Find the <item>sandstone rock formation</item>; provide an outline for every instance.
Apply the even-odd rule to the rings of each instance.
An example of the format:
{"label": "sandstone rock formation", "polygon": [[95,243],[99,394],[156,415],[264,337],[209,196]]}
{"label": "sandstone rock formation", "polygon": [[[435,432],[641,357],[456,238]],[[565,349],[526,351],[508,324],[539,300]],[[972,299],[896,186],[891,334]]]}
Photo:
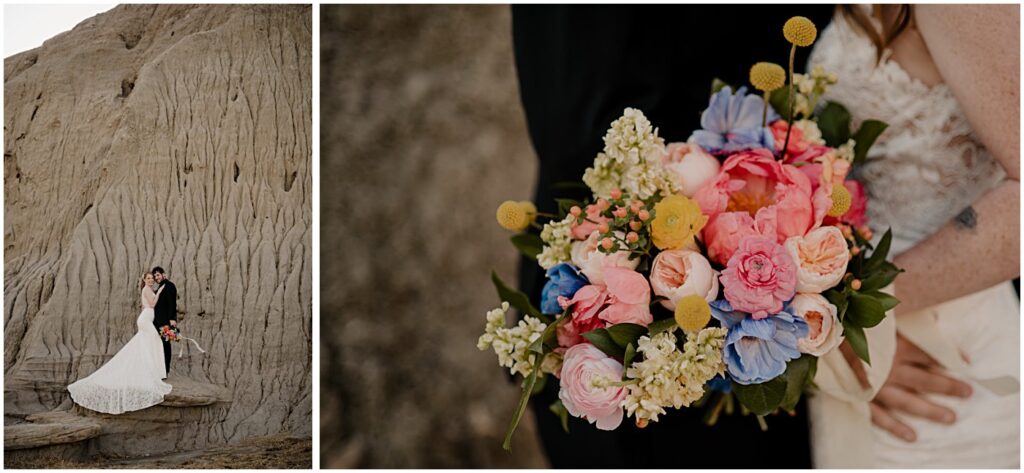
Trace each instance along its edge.
{"label": "sandstone rock formation", "polygon": [[494,210],[503,199],[530,199],[537,166],[520,107],[511,44],[510,12],[508,6],[386,6],[322,5],[321,10],[321,379],[321,464],[325,467],[541,467],[545,465],[528,415],[515,438],[511,456],[500,448],[505,428],[518,397],[518,389],[498,366],[494,354],[477,350],[476,341],[484,325],[484,313],[499,303],[488,277],[492,268],[507,280],[514,281],[518,255],[494,220]]}
{"label": "sandstone rock formation", "polygon": [[[5,427],[21,424],[47,411],[75,412],[64,387],[103,364],[135,333],[139,305],[138,279],[145,269],[161,264],[178,287],[181,331],[203,343],[206,355],[189,346],[175,345],[172,366],[175,390],[164,405],[111,419],[96,415],[88,420],[102,425],[104,442],[89,448],[125,455],[196,448],[282,432],[311,436],[312,271],[311,258],[311,7],[299,5],[123,5],[85,21],[34,49],[4,59],[4,245],[4,324]],[[161,421],[160,432],[130,443],[124,431]]]}

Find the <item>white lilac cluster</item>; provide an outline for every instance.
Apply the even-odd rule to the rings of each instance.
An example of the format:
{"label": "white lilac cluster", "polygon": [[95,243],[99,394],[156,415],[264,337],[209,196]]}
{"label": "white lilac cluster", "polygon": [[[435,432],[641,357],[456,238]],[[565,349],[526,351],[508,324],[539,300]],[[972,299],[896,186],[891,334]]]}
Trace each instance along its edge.
{"label": "white lilac cluster", "polygon": [[794,74],[793,81],[797,88],[797,92],[794,98],[794,113],[806,117],[811,116],[818,99],[827,91],[828,86],[838,83],[837,74],[826,72],[821,65],[817,65],[812,68],[811,74]]}
{"label": "white lilac cluster", "polygon": [[552,221],[545,224],[540,234],[541,239],[545,244],[541,252],[537,257],[538,264],[544,269],[548,269],[560,263],[566,263],[571,261],[571,251],[572,245],[571,225],[575,217],[570,214],[560,221]]}
{"label": "white lilac cluster", "polygon": [[666,152],[664,140],[657,135],[657,131],[641,111],[631,108],[626,108],[622,117],[613,122],[604,138],[604,151],[598,154],[592,167],[586,169],[583,180],[597,197],[609,198],[613,189],[619,189],[629,195],[642,199],[646,199],[660,192],[664,196],[678,191],[674,182],[662,164]]}
{"label": "white lilac cluster", "polygon": [[643,336],[638,341],[637,353],[643,355],[644,361],[634,362],[626,371],[627,378],[636,379],[636,383],[628,385],[628,393],[623,403],[627,416],[634,416],[638,422],[657,421],[659,415],[665,414],[665,407],[679,408],[688,406],[702,397],[704,393],[703,387],[706,382],[725,371],[722,355],[727,330],[719,327],[707,327],[696,333],[690,333],[682,351],[676,349],[676,336],[669,332],[662,332],[651,337]]}
{"label": "white lilac cluster", "polygon": [[816,145],[824,145],[826,144],[822,136],[820,129],[815,121],[808,119],[802,119],[794,122],[794,129],[800,130],[805,142]]}
{"label": "white lilac cluster", "polygon": [[503,302],[501,306],[490,311],[486,314],[487,321],[484,334],[479,337],[477,347],[482,351],[492,347],[498,357],[500,366],[510,368],[511,374],[521,374],[525,377],[531,373],[538,355],[529,351],[529,346],[541,336],[546,328],[546,324],[531,316],[526,316],[514,327],[506,327],[506,318],[509,307],[509,302]]}
{"label": "white lilac cluster", "polygon": [[855,156],[854,151],[856,143],[854,139],[851,138],[844,144],[836,148],[836,156],[841,159],[851,162],[853,162]]}

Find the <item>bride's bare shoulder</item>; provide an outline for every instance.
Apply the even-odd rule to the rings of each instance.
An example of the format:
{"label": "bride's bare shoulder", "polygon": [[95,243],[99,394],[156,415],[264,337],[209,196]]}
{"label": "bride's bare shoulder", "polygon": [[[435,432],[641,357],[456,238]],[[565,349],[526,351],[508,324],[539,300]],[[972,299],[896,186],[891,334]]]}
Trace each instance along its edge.
{"label": "bride's bare shoulder", "polygon": [[915,5],[914,15],[916,24],[945,82],[949,86],[963,109],[975,132],[1012,178],[1019,179],[1019,74],[1020,62],[1019,37],[1020,31],[1019,5]]}

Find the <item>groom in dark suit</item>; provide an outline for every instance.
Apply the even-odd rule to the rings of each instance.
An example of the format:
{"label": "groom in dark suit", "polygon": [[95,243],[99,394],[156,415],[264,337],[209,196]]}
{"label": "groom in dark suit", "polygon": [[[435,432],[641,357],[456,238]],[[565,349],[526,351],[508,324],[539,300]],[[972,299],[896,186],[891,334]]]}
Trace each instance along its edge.
{"label": "groom in dark suit", "polygon": [[[540,162],[535,201],[540,212],[556,213],[555,197],[584,197],[553,184],[579,180],[603,145],[602,138],[611,122],[627,107],[640,108],[669,143],[683,141],[699,126],[700,112],[708,106],[712,80],[716,77],[736,86],[748,84],[749,68],[759,60],[786,64],[790,45],[782,36],[782,26],[790,16],[808,16],[821,30],[832,20],[833,5],[704,5],[612,6],[518,5],[512,7],[515,61],[529,133]],[[762,432],[753,416],[722,416],[715,427],[704,426],[701,409],[676,410],[641,430],[627,421],[615,432],[600,431],[583,420],[570,418],[570,434],[564,433],[557,417],[547,407],[557,399],[558,383],[549,383],[532,402],[541,439],[553,467],[635,468],[640,467],[709,468],[810,468],[810,447],[805,402],[800,402],[795,415],[767,416],[768,432]],[[545,276],[535,262],[524,260],[521,265],[520,286],[538,306]],[[810,48],[798,48],[796,67],[802,72]]]}
{"label": "groom in dark suit", "polygon": [[[155,280],[162,290],[154,309],[154,324],[159,332],[164,326],[176,327],[176,301],[177,297],[176,286],[168,279],[164,270],[162,267],[156,266],[152,271]],[[165,364],[165,373],[169,374],[171,355],[171,342],[162,338]]]}

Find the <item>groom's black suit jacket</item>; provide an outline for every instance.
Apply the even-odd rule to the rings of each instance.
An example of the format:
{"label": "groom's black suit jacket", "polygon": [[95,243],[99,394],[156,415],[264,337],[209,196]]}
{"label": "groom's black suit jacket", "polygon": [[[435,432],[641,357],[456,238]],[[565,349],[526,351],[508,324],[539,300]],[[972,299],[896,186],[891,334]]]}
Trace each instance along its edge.
{"label": "groom's black suit jacket", "polygon": [[[539,211],[555,213],[554,197],[583,197],[570,191],[551,188],[554,183],[579,180],[603,145],[602,137],[612,121],[627,107],[641,108],[667,142],[684,141],[699,125],[700,112],[707,107],[712,79],[719,78],[733,85],[748,84],[749,67],[760,60],[786,65],[790,46],[782,35],[782,24],[794,14],[809,17],[821,30],[830,22],[834,7],[826,5],[567,6],[516,6],[512,8],[515,55],[520,90],[530,136],[541,163],[535,197]],[[794,418],[784,414],[767,417],[768,432],[761,432],[754,416],[722,416],[715,427],[704,427],[701,408],[672,412],[644,429],[637,429],[627,418],[618,431],[604,432],[579,419],[570,418],[570,433],[565,435],[557,417],[548,411],[548,405],[557,400],[557,383],[549,383],[532,404],[546,452],[554,467],[803,468],[810,467],[810,451],[805,402],[801,403]],[[522,260],[519,286],[538,304],[545,276],[535,262]],[[809,50],[802,47],[797,56],[797,70],[802,70]]]}
{"label": "groom's black suit jacket", "polygon": [[177,300],[176,286],[169,280],[165,279],[160,285],[163,289],[154,308],[154,325],[159,328],[165,325],[169,325],[169,321],[176,321],[176,298]]}

